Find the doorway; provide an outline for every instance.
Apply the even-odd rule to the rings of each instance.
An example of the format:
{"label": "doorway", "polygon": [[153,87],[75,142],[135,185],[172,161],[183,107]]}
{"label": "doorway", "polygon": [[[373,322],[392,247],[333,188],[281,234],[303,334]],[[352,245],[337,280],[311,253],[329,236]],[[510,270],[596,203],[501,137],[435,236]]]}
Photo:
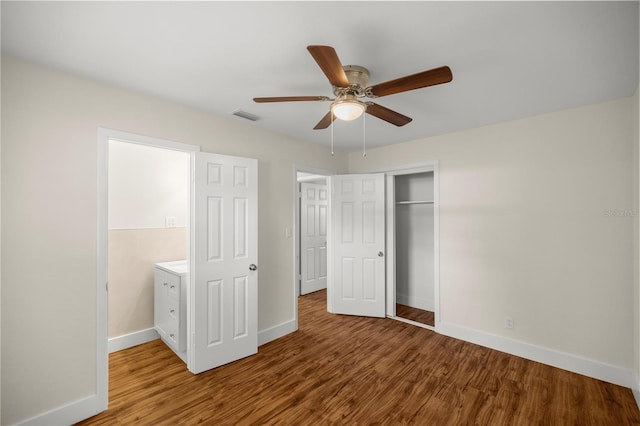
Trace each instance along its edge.
{"label": "doorway", "polygon": [[[108,270],[109,264],[108,256],[109,250],[109,151],[110,141],[117,141],[144,146],[183,152],[190,157],[189,164],[193,167],[193,159],[196,152],[200,151],[200,147],[104,128],[98,128],[98,138],[97,215],[97,285],[96,300],[97,308],[96,331],[96,351],[97,377],[96,392],[98,400],[96,412],[106,410],[108,406],[109,336],[108,314],[109,306],[108,302],[109,294]],[[124,345],[133,346],[138,341],[140,337],[134,337],[132,341],[126,341]],[[187,227],[190,228],[191,215],[189,214],[187,219]],[[190,245],[187,249],[187,258],[190,258]],[[191,188],[187,192],[191,198]],[[173,222],[170,216],[169,221],[170,226]],[[189,234],[186,239],[191,239]]]}
{"label": "doorway", "polygon": [[386,204],[387,248],[389,255],[387,259],[387,316],[432,330],[436,329],[439,319],[439,219],[438,163],[434,161],[419,167],[387,171],[387,200]]}
{"label": "doorway", "polygon": [[298,214],[300,221],[298,236],[300,277],[299,282],[299,294],[303,295],[324,289],[327,285],[327,250],[328,200],[328,177],[306,172],[297,172],[298,192]]}
{"label": "doorway", "polygon": [[[298,299],[301,295],[302,271],[301,247],[302,245],[301,214],[302,198],[301,189],[302,183],[315,183],[326,187],[326,221],[327,227],[330,220],[331,208],[330,201],[331,197],[330,178],[335,173],[327,170],[320,169],[299,165],[294,165],[293,172],[293,192],[292,194],[294,202],[293,223],[293,232],[287,231],[288,235],[292,238],[294,256],[293,257],[294,269],[293,280],[293,300],[295,329],[298,329]],[[328,239],[320,239],[316,247],[320,246],[317,252],[324,248],[323,245],[326,240],[327,243],[325,252],[328,257]],[[324,270],[319,266],[314,275],[326,275],[327,270],[327,266],[324,266]],[[327,277],[320,283],[316,291],[320,291],[326,288]],[[321,207],[317,206],[317,213],[314,206],[314,215],[318,216]],[[319,254],[320,260],[319,265],[322,265],[324,256]],[[320,221],[318,221],[316,226],[320,227]],[[316,257],[309,255],[309,259]]]}
{"label": "doorway", "polygon": [[[122,140],[109,139],[108,202],[108,274],[110,287],[108,296],[109,328],[109,353],[157,338],[157,334],[171,326],[171,319],[184,327],[186,323],[186,308],[167,310],[157,297],[168,292],[154,287],[159,269],[178,280],[188,282],[189,220],[190,214],[189,197],[190,155],[185,152]],[[176,330],[161,334],[161,338],[171,346],[181,359],[187,359],[184,345],[185,329],[180,333]],[[182,306],[187,302],[183,293],[181,298]],[[182,293],[187,292],[183,284]]]}

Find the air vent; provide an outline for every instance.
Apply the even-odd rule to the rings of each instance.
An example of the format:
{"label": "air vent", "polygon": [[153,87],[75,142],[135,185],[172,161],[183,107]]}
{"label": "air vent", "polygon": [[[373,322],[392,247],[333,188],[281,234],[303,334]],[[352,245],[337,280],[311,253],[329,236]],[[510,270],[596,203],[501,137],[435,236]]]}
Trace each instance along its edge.
{"label": "air vent", "polygon": [[232,114],[245,119],[252,121],[257,121],[261,118],[259,116],[249,113],[240,109],[237,109],[232,112]]}

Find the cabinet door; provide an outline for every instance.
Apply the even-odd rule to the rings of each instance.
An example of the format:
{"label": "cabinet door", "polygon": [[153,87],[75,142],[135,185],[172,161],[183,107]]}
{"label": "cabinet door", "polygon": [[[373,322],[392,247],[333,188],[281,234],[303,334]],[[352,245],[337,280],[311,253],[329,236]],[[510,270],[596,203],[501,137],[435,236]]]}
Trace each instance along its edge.
{"label": "cabinet door", "polygon": [[169,322],[169,316],[167,308],[168,299],[167,292],[169,284],[169,274],[157,268],[154,271],[154,327],[161,337],[167,340],[169,334],[168,330]]}

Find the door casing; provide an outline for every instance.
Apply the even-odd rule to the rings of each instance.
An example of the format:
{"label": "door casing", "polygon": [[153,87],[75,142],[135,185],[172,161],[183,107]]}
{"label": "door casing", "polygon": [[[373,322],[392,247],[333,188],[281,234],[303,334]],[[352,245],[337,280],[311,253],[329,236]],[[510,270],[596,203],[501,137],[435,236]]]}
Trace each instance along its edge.
{"label": "door casing", "polygon": [[[386,250],[387,254],[386,265],[386,311],[388,317],[411,323],[431,330],[438,331],[440,322],[439,257],[439,176],[438,161],[434,160],[402,168],[395,168],[391,170],[382,170],[386,175],[387,197],[385,202],[386,210]],[[394,184],[396,176],[420,173],[433,172],[434,198],[434,271],[434,327],[395,317],[396,302],[395,297],[396,292],[395,231],[395,197]]]}
{"label": "door casing", "polygon": [[[98,401],[96,409],[96,414],[108,408],[108,277],[107,273],[108,263],[108,174],[109,140],[116,140],[148,146],[190,153],[190,162],[191,174],[193,170],[195,153],[200,151],[200,147],[157,138],[105,128],[98,128],[97,199],[97,260],[96,301],[97,310],[96,333],[96,364],[97,368],[96,381],[96,393]],[[190,298],[190,290],[187,286],[187,298]],[[187,316],[191,307],[187,305]],[[190,345],[189,333],[186,340]],[[187,193],[191,194],[192,187]],[[187,252],[190,258],[191,253]]]}

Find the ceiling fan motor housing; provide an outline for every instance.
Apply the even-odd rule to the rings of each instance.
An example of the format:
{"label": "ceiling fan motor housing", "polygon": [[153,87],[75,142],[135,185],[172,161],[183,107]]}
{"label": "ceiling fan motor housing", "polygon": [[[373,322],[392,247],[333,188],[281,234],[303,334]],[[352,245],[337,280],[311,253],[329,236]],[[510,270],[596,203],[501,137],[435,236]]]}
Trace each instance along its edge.
{"label": "ceiling fan motor housing", "polygon": [[354,95],[357,97],[363,97],[365,94],[365,90],[369,82],[369,70],[363,67],[355,65],[348,65],[343,67],[345,73],[350,84],[348,88],[334,86],[334,94],[339,98],[340,98],[348,94]]}

